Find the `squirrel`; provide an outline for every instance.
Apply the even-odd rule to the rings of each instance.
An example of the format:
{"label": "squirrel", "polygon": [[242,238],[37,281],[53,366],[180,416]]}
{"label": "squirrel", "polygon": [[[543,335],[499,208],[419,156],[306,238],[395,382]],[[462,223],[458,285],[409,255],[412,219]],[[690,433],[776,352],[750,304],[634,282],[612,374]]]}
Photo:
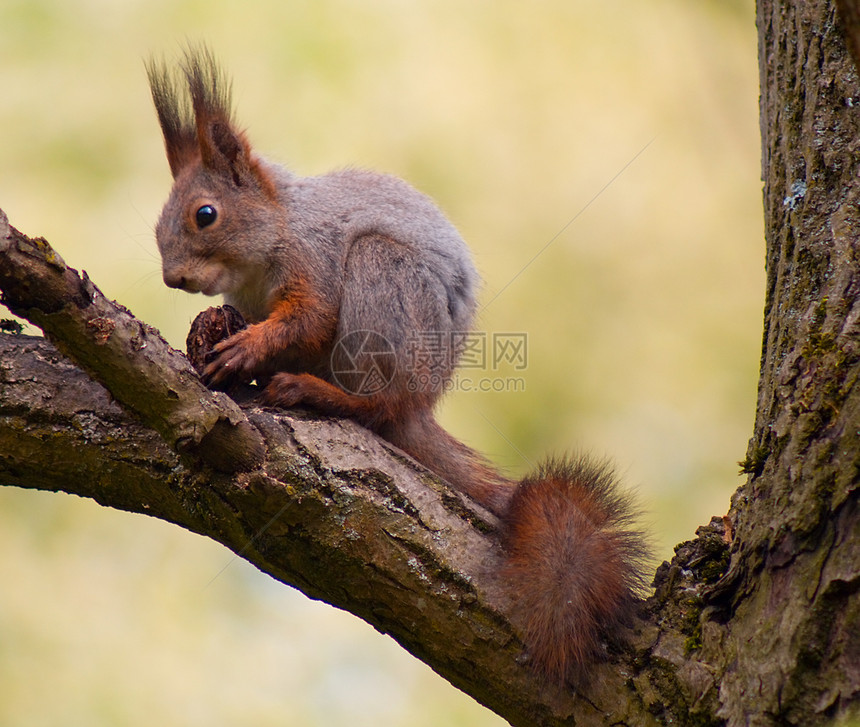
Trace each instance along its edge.
{"label": "squirrel", "polygon": [[[146,69],[174,184],[155,228],[165,285],[192,293],[221,294],[251,324],[217,345],[203,375],[208,386],[222,388],[235,381],[267,382],[261,396],[266,404],[288,408],[300,404],[326,415],[351,418],[394,445],[500,518],[505,561],[499,575],[513,596],[529,663],[549,680],[574,683],[630,619],[644,587],[641,570],[647,552],[643,535],[632,528],[632,507],[608,465],[579,457],[551,460],[517,484],[439,426],[432,413],[462,353],[462,333],[472,330],[479,280],[467,246],[451,222],[429,198],[395,176],[351,169],[305,178],[258,156],[232,117],[231,86],[208,48],[188,48],[178,70],[150,59]],[[444,342],[441,353],[429,341]]]}

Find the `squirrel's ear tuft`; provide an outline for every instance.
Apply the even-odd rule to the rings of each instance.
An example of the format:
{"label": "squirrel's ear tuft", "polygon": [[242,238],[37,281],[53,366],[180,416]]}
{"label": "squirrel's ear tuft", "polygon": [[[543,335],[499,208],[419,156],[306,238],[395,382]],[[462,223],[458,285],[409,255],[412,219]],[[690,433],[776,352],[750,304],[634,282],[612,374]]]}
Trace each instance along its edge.
{"label": "squirrel's ear tuft", "polygon": [[183,65],[190,94],[195,122],[197,142],[203,167],[229,177],[236,186],[256,186],[267,193],[274,192],[274,186],[266,173],[261,169],[243,132],[239,131],[232,120],[231,87],[208,48],[202,47],[187,49]]}
{"label": "squirrel's ear tuft", "polygon": [[202,163],[203,167],[228,178],[237,186],[254,186],[274,198],[276,194],[274,183],[254,156],[245,135],[234,126],[231,108],[231,83],[225,77],[210,50],[204,45],[187,47],[179,73],[172,73],[165,64],[151,60],[145,63],[153,99],[163,133],[169,166],[174,179],[185,166]]}
{"label": "squirrel's ear tuft", "polygon": [[[191,46],[186,51],[182,66],[187,82],[195,123],[198,144],[204,166],[217,171],[222,171],[223,162],[232,163],[238,159],[240,143],[237,134],[233,129],[231,105],[231,83],[225,79],[212,54],[206,46],[195,47]],[[223,159],[225,150],[228,155]]]}
{"label": "squirrel's ear tuft", "polygon": [[178,79],[170,71],[164,63],[150,59],[145,63],[153,100],[163,135],[169,167],[174,178],[178,175],[179,171],[199,158],[199,150],[192,109],[188,102],[187,96]]}

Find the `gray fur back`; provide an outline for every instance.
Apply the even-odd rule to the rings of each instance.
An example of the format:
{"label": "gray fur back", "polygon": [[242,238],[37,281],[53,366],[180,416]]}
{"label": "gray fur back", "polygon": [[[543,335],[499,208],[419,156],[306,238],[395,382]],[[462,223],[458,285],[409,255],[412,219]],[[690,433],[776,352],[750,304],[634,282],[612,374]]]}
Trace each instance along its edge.
{"label": "gray fur back", "polygon": [[[411,258],[410,269],[429,271],[444,287],[450,317],[449,330],[464,331],[471,329],[479,280],[468,248],[455,228],[429,198],[398,178],[377,173],[350,169],[314,177],[295,177],[277,167],[278,188],[283,192],[289,225],[307,256],[324,268],[336,261],[343,267],[354,242],[362,237],[375,235],[390,238]],[[367,272],[372,279],[372,269]]]}

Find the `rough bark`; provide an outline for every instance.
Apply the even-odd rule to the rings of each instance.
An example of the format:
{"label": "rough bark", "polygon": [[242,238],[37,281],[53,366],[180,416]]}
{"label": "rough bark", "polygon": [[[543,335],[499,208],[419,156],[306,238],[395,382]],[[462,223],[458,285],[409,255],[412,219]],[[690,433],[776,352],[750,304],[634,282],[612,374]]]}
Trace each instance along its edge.
{"label": "rough bark", "polygon": [[857,478],[860,461],[860,390],[856,385],[860,370],[858,236],[860,114],[858,77],[846,47],[834,4],[822,1],[785,3],[761,0],[758,6],[761,96],[760,105],[767,267],[764,337],[756,421],[745,465],[751,479],[734,497],[731,513],[735,526],[735,548],[730,569],[721,586],[720,620],[729,619],[720,639],[713,644],[731,658],[722,680],[720,713],[732,724],[742,724],[753,693],[755,710],[747,724],[812,724],[856,710],[860,670],[860,523],[857,498]]}
{"label": "rough bark", "polygon": [[500,557],[494,519],[388,445],[350,422],[239,406],[203,388],[183,357],[170,350],[157,333],[102,297],[93,284],[67,267],[43,240],[30,240],[0,221],[0,284],[6,304],[41,327],[71,361],[42,339],[0,335],[0,484],[74,492],[109,506],[157,516],[218,540],[277,579],[356,614],[395,639],[442,675],[516,725],[606,724],[815,725],[860,716],[860,513],[857,494],[860,453],[860,273],[859,262],[860,84],[844,40],[857,30],[849,14],[841,24],[834,6],[822,0],[788,3],[760,0],[758,7],[767,281],[764,335],[756,423],[743,468],[750,474],[724,518],[716,518],[656,571],[655,590],[631,632],[630,647],[610,654],[578,691],[539,683],[524,660],[506,594],[494,574]]}

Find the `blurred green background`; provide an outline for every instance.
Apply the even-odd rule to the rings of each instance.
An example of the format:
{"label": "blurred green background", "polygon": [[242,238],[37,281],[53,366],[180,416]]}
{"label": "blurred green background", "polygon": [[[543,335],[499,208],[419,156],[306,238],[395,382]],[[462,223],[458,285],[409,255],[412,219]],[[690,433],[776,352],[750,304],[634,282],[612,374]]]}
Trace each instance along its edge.
{"label": "blurred green background", "polygon": [[[45,236],[72,265],[181,348],[191,318],[211,301],[164,288],[151,230],[171,184],[142,64],[151,52],[174,58],[185,41],[207,40],[233,76],[237,114],[259,151],[305,175],[351,164],[397,173],[436,199],[465,235],[485,279],[481,331],[528,334],[528,365],[524,371],[489,371],[488,376],[522,375],[526,390],[495,393],[454,392],[441,411],[446,426],[513,473],[522,473],[545,454],[577,448],[612,457],[643,503],[659,562],[712,516],[726,512],[754,418],[764,279],[760,198],[754,10],[752,2],[541,1],[249,0],[216,3],[187,0],[6,0],[0,6],[0,206],[22,232]],[[161,522],[108,510],[72,497],[0,488],[0,726],[100,725],[499,725],[500,721],[368,626],[269,579],[215,544]]]}

